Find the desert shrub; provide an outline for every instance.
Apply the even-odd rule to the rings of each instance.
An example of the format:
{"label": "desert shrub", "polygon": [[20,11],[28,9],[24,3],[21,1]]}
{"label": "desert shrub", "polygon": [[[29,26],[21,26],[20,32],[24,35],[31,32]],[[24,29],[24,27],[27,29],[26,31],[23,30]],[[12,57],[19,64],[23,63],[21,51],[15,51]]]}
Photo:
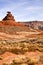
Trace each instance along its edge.
{"label": "desert shrub", "polygon": [[12,63],[8,64],[10,63],[3,63],[3,65],[15,65]]}
{"label": "desert shrub", "polygon": [[41,55],[40,57],[40,61],[43,65],[43,55]]}
{"label": "desert shrub", "polygon": [[2,57],[0,57],[0,60],[2,60]]}
{"label": "desert shrub", "polygon": [[8,65],[10,64],[4,63],[2,64],[4,65]]}
{"label": "desert shrub", "polygon": [[38,40],[35,39],[31,39],[30,42],[34,43]]}
{"label": "desert shrub", "polygon": [[36,65],[33,63],[28,63],[28,65]]}
{"label": "desert shrub", "polygon": [[38,43],[41,44],[39,43],[43,44],[43,42],[41,41],[37,41],[37,43]]}
{"label": "desert shrub", "polygon": [[6,50],[5,49],[1,49],[0,47],[0,54],[2,54],[6,52]]}

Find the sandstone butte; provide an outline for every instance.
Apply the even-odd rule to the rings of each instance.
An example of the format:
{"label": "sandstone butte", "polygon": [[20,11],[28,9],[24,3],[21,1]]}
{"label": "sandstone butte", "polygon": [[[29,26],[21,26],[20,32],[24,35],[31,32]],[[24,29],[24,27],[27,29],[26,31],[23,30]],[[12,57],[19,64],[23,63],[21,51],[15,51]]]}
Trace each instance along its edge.
{"label": "sandstone butte", "polygon": [[16,19],[15,21],[14,16],[12,16],[11,12],[8,11],[6,16],[1,20],[3,21],[0,21],[0,26],[25,26],[23,24],[16,22]]}

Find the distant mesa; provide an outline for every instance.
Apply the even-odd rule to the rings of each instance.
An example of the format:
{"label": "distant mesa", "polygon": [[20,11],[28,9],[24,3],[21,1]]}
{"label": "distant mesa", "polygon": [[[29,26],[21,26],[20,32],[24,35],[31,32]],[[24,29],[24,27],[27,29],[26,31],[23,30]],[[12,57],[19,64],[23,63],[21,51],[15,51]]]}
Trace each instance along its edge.
{"label": "distant mesa", "polygon": [[7,20],[11,20],[15,21],[14,16],[13,17],[10,11],[8,11],[7,14],[3,19],[3,21]]}

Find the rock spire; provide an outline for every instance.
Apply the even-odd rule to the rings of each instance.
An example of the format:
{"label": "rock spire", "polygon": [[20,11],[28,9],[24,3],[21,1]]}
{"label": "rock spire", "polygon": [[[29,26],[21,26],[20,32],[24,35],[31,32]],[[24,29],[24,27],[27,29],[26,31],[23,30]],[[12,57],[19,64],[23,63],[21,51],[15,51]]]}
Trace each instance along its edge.
{"label": "rock spire", "polygon": [[14,20],[15,22],[14,16],[12,16],[11,12],[8,11],[7,14],[3,19],[4,20]]}

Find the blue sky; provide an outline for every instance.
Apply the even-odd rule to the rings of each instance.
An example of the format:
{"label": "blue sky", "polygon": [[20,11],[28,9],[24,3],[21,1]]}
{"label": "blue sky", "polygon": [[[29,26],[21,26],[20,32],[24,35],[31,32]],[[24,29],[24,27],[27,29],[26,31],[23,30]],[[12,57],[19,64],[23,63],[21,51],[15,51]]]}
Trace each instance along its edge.
{"label": "blue sky", "polygon": [[0,20],[2,20],[4,16],[5,16],[7,11],[11,11],[13,15],[17,21],[28,21],[39,20],[37,21],[42,20],[43,20],[43,0],[0,0]]}

